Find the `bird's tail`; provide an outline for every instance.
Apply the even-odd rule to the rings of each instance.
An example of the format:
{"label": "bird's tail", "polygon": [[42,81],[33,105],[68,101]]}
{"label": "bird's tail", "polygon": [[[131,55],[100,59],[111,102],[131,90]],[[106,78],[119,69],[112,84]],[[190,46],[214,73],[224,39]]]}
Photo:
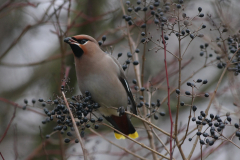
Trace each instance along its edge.
{"label": "bird's tail", "polygon": [[[138,134],[131,122],[129,118],[126,114],[125,112],[122,116],[115,116],[113,115],[109,117],[105,117],[106,120],[111,123],[114,127],[114,128],[118,130],[126,135],[127,135],[131,138],[136,139],[134,138],[138,138]],[[126,139],[124,138],[126,137],[121,134],[115,131],[114,132],[115,138],[118,139]]]}

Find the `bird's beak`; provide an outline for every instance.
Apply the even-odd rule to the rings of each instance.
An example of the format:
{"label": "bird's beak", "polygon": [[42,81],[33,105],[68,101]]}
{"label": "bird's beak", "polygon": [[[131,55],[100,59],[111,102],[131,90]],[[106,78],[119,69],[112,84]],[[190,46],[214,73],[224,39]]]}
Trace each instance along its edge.
{"label": "bird's beak", "polygon": [[68,38],[64,38],[64,42],[70,44],[74,44],[78,43],[78,42],[74,40],[70,37],[66,37]]}

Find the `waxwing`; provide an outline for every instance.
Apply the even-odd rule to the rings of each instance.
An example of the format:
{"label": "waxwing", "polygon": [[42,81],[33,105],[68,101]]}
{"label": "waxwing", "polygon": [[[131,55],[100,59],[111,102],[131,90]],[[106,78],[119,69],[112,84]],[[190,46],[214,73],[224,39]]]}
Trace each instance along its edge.
{"label": "waxwing", "polygon": [[[133,113],[137,115],[136,104],[132,94],[127,81],[126,77],[122,68],[118,61],[110,55],[103,52],[99,46],[97,41],[93,38],[87,35],[79,35],[65,38],[64,41],[69,44],[74,54],[75,66],[77,79],[80,90],[83,93],[87,91],[91,94],[93,100],[101,105],[98,110],[109,123],[111,123],[114,128],[127,135],[132,138],[137,138],[138,134],[131,122],[127,114],[123,112],[122,116],[117,110],[112,108],[120,108],[127,109],[128,102],[128,98],[130,99],[132,107],[131,108]],[[115,139],[125,139],[125,137],[114,130]]]}

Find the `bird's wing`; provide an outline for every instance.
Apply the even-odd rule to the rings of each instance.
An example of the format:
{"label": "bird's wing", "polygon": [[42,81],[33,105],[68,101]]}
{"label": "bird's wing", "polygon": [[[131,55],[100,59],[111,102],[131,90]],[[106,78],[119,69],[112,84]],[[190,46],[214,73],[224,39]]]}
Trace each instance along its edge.
{"label": "bird's wing", "polygon": [[132,109],[133,113],[137,115],[137,113],[136,104],[134,99],[130,88],[127,80],[121,65],[120,64],[117,59],[116,59],[112,56],[109,55],[118,66],[120,70],[119,80],[120,80],[126,91],[129,98],[130,98],[132,106]]}

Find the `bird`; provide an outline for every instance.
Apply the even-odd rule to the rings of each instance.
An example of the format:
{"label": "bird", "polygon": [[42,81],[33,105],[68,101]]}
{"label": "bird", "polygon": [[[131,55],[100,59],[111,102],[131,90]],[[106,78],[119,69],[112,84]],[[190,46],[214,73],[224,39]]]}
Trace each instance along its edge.
{"label": "bird", "polygon": [[[98,110],[107,121],[117,130],[134,139],[139,137],[138,133],[134,127],[128,115],[124,112],[127,108],[128,104],[128,100],[130,99],[132,107],[131,108],[132,112],[137,115],[136,103],[135,102],[130,88],[127,79],[121,66],[117,59],[116,59],[111,55],[104,52],[100,47],[97,41],[91,36],[82,34],[70,37],[64,38],[64,42],[70,45],[74,55],[75,69],[76,71],[77,81],[79,88],[82,93],[86,92],[86,91],[91,93],[91,96],[94,101],[100,104]],[[125,139],[126,137],[118,132],[114,130],[114,134],[116,139]],[[116,108],[123,109],[123,114],[119,114],[118,110],[112,108]]]}

